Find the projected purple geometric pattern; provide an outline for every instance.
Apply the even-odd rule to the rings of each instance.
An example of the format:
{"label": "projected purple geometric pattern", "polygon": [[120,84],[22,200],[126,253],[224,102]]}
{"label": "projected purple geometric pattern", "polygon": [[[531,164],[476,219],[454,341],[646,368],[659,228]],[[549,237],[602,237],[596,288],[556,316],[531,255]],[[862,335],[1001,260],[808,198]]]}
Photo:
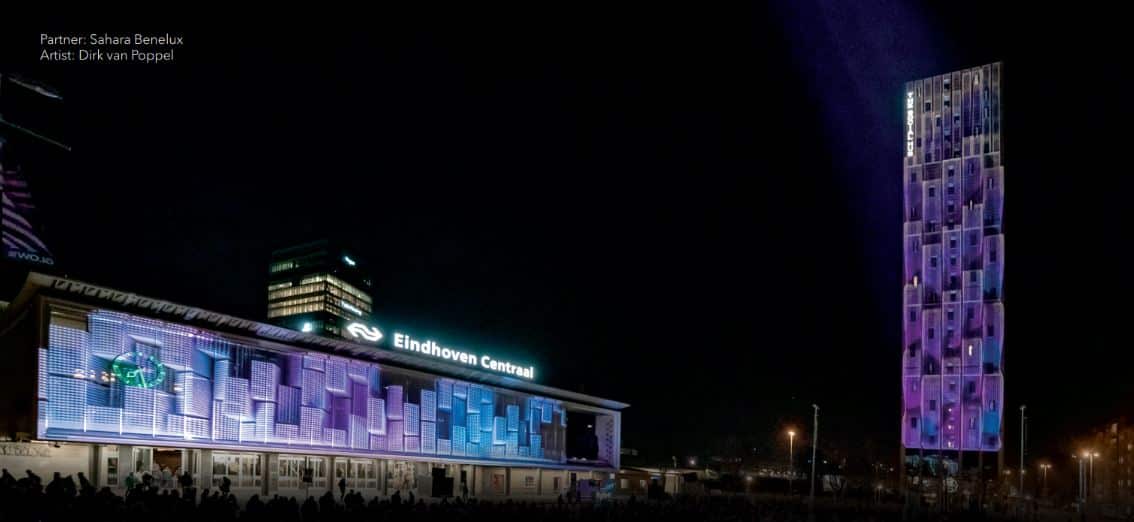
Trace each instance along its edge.
{"label": "projected purple geometric pattern", "polygon": [[[296,450],[305,447],[369,455],[421,455],[483,459],[565,462],[565,417],[561,402],[446,378],[434,377],[322,353],[276,351],[239,344],[208,332],[110,311],[89,312],[86,324],[52,319],[47,348],[40,350],[38,436],[48,439],[118,442],[161,441],[195,445]],[[126,354],[138,354],[162,369],[148,368],[151,381],[127,379],[111,364]],[[551,423],[553,411],[560,422]]]}
{"label": "projected purple geometric pattern", "polygon": [[1004,334],[1003,311],[1004,237],[1002,226],[1004,169],[1001,151],[1001,63],[995,63],[907,83],[905,96],[904,203],[903,387],[902,442],[907,449],[999,451],[1002,443],[1003,393],[1002,359]]}

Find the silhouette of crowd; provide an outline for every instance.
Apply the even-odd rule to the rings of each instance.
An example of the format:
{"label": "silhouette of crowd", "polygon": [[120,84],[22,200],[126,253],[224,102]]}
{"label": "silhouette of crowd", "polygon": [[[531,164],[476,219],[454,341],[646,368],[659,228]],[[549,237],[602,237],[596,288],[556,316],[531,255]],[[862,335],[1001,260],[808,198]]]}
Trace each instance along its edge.
{"label": "silhouette of crowd", "polygon": [[[165,522],[195,521],[218,522],[237,520],[257,522],[368,521],[395,520],[399,522],[489,520],[494,522],[521,521],[605,521],[622,520],[650,522],[701,521],[803,522],[808,520],[806,505],[798,499],[764,499],[757,501],[744,497],[704,498],[678,498],[661,501],[644,501],[637,499],[579,503],[562,496],[556,502],[494,501],[465,500],[460,497],[429,502],[396,492],[388,498],[365,498],[358,492],[341,488],[338,495],[329,491],[320,496],[301,499],[273,495],[269,499],[254,495],[241,504],[230,491],[231,483],[221,483],[218,487],[196,489],[189,474],[158,480],[146,473],[122,496],[105,487],[98,490],[81,472],[75,477],[56,474],[45,485],[41,478],[29,470],[18,479],[5,468],[0,475],[0,521],[73,521],[77,515],[88,520],[119,520],[137,517]],[[817,507],[816,522],[896,522],[902,518],[898,510],[881,510],[862,503]],[[973,517],[953,516],[954,521]]]}

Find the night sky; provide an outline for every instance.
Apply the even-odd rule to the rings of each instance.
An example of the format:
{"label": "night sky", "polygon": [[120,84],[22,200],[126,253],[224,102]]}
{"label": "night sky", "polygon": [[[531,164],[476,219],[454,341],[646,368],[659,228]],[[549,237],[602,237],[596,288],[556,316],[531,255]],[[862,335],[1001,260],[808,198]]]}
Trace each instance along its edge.
{"label": "night sky", "polygon": [[[181,22],[147,24],[23,22],[1,30],[4,70],[44,79],[66,95],[67,133],[74,149],[63,168],[29,174],[50,245],[66,273],[78,279],[255,319],[264,318],[268,252],[274,247],[321,236],[351,239],[372,268],[377,322],[535,364],[540,383],[626,401],[623,443],[660,460],[737,446],[772,456],[786,426],[809,427],[811,402],[822,406],[822,434],[833,444],[896,459],[900,411],[902,82],[997,60],[1005,60],[1006,272],[1006,437],[1015,456],[1019,403],[1029,404],[1032,456],[1070,451],[1072,431],[1128,412],[1134,395],[1127,360],[1129,168],[1124,158],[1131,119],[1121,32],[1074,13],[1000,11],[985,5],[927,7],[889,1],[839,2],[792,0],[742,10],[488,11],[339,15],[346,19],[234,22],[208,28]],[[36,64],[39,32],[180,32],[187,40],[174,65]]]}

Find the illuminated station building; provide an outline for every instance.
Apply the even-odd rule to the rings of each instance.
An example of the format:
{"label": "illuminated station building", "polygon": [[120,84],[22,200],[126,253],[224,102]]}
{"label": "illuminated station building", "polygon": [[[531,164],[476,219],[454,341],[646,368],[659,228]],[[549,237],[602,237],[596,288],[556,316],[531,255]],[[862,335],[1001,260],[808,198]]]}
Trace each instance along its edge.
{"label": "illuminated station building", "polygon": [[904,187],[904,268],[902,373],[903,405],[901,434],[906,463],[943,458],[944,463],[965,462],[1002,449],[1004,316],[1003,295],[1005,251],[1003,226],[1004,178],[1001,120],[1002,64],[994,63],[906,83],[904,94],[905,127],[902,183]]}
{"label": "illuminated station building", "polygon": [[[7,356],[2,371],[5,401],[0,401],[0,463],[18,475],[28,468],[49,479],[52,472],[83,473],[96,485],[121,490],[129,473],[188,470],[198,488],[218,486],[228,477],[237,496],[281,494],[301,498],[336,489],[339,481],[368,497],[414,492],[419,499],[468,494],[480,498],[554,498],[577,485],[581,491],[611,479],[619,468],[621,412],[627,404],[537,384],[539,371],[523,362],[494,360],[490,350],[454,344],[372,320],[339,336],[258,322],[55,276],[33,273],[0,318],[0,342]],[[344,277],[328,271],[319,282],[333,288]],[[500,371],[505,367],[531,369],[522,373]],[[344,299],[360,308],[368,301]]]}

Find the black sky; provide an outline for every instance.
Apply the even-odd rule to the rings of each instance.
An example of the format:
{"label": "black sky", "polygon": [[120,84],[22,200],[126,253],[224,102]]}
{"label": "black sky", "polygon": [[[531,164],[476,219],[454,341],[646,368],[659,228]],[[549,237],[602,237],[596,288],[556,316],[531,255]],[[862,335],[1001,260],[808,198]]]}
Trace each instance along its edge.
{"label": "black sky", "polygon": [[[374,15],[364,19],[220,24],[23,23],[3,31],[5,69],[47,79],[64,91],[73,151],[66,170],[34,173],[33,185],[54,252],[70,276],[256,319],[263,317],[267,254],[272,247],[321,234],[355,239],[374,270],[377,315],[382,321],[535,362],[543,383],[627,401],[623,443],[659,456],[700,452],[729,435],[753,441],[765,453],[786,423],[805,424],[813,401],[823,406],[825,433],[845,441],[871,440],[885,451],[895,450],[899,419],[901,87],[908,80],[998,60],[1006,61],[1007,411],[1028,402],[1037,453],[1065,450],[1071,427],[1126,413],[1134,392],[1125,374],[1124,304],[1131,288],[1124,256],[1130,183],[1123,155],[1130,113],[1119,34],[1076,12],[1021,13],[983,6],[937,8],[882,0],[852,3],[802,0],[741,9],[688,8],[582,12],[490,11]],[[181,32],[187,41],[174,66],[44,65],[35,62],[39,32]]]}

